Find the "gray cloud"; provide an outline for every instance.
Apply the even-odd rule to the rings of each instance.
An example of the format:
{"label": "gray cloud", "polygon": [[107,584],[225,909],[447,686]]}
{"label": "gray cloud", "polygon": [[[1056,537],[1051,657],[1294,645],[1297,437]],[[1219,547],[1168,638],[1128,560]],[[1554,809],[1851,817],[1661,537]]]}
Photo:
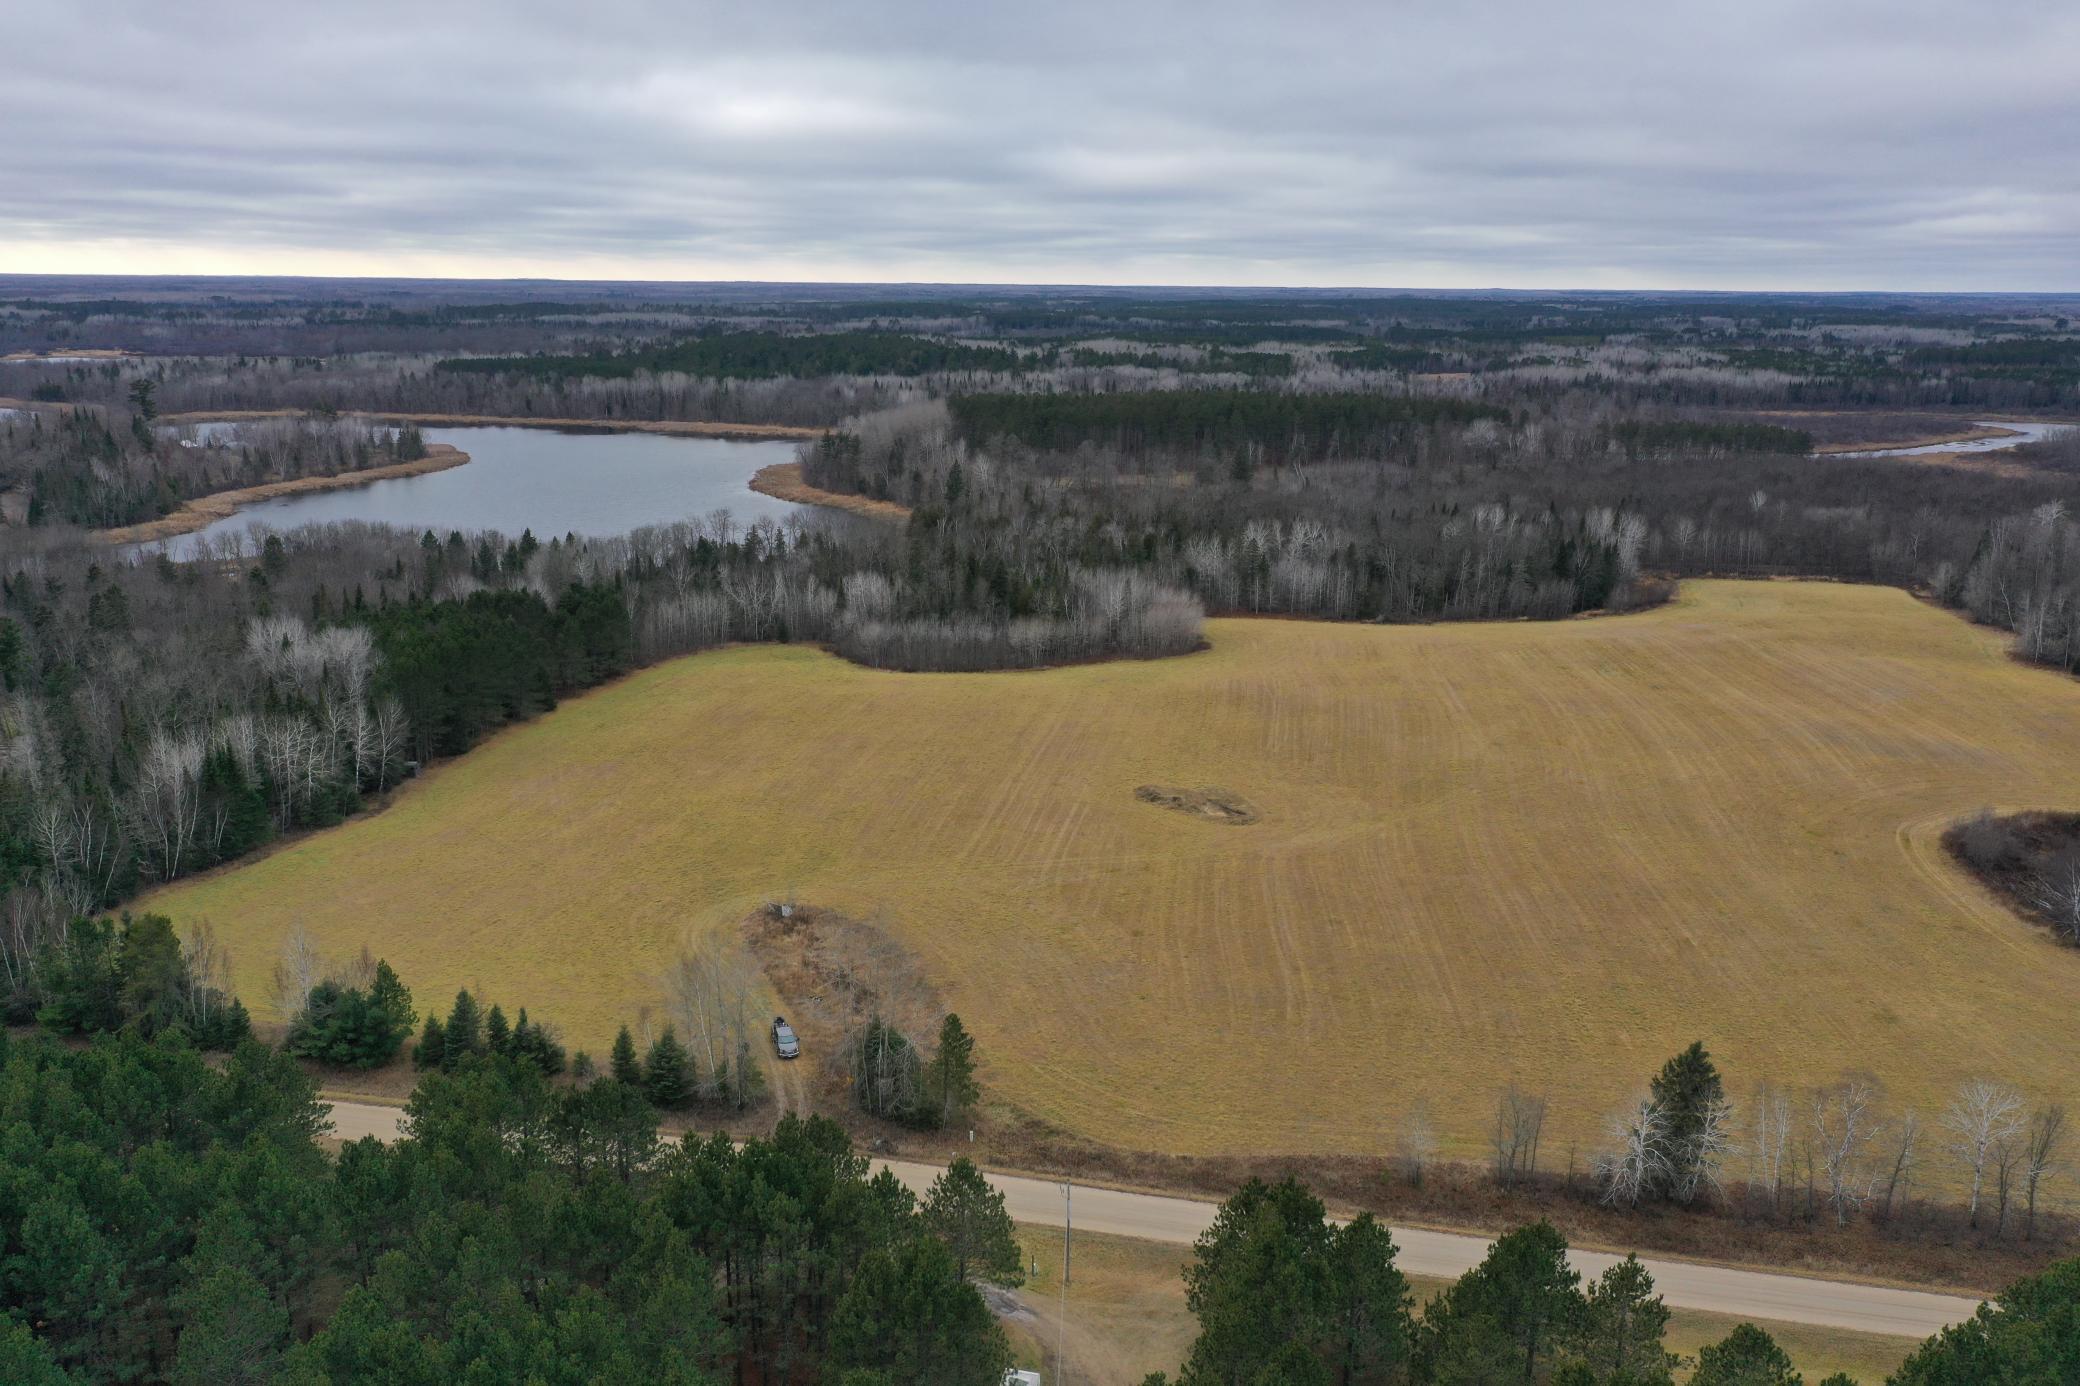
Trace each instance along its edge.
{"label": "gray cloud", "polygon": [[1317,284],[2080,289],[2080,8],[2068,3],[1801,2],[1532,4],[1514,0],[1377,0],[1376,4],[1061,4],[1017,7],[901,0],[868,5],[343,3],[326,8],[189,0],[185,4],[12,5],[0,115],[0,269]]}

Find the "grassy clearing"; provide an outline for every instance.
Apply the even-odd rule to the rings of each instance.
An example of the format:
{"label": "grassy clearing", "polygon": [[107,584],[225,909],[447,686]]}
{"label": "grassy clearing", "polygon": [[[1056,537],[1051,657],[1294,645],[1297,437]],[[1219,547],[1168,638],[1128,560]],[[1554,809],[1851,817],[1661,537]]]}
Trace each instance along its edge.
{"label": "grassy clearing", "polygon": [[[1902,1098],[1934,1109],[1958,1080],[1987,1072],[2080,1104],[2069,1039],[2080,959],[2023,926],[1944,857],[1943,825],[1980,804],[2061,806],[2080,783],[2080,684],[2006,660],[2003,639],[1888,590],[1817,584],[1699,582],[1670,607],[1617,620],[1395,628],[1268,621],[1213,621],[1210,652],[1172,660],[993,675],[906,675],[862,669],[806,648],[747,647],[673,662],[587,696],[440,769],[385,811],[147,901],[183,923],[209,918],[234,951],[240,992],[260,1001],[284,930],[299,921],[336,954],[372,945],[427,999],[467,984],[560,1024],[573,1044],[601,1053],[615,1026],[657,1000],[656,976],[675,950],[731,930],[760,900],[790,895],[880,922],[977,1034],[992,1094],[1073,1132],[1126,1148],[1177,1151],[1383,1152],[1400,1115],[1424,1102],[1457,1153],[1477,1153],[1501,1083],[1550,1093],[1549,1164],[1587,1155],[1603,1116],[1683,1042],[1705,1037],[1739,1090],[1760,1075],[1797,1083],[1867,1068]],[[1221,785],[1262,814],[1246,826],[1207,822],[1136,799],[1145,785]]]}
{"label": "grassy clearing", "polygon": [[[1153,1370],[1175,1373],[1197,1332],[1185,1302],[1181,1271],[1190,1258],[1190,1248],[1095,1234],[1076,1235],[1065,1329],[1060,1308],[1061,1229],[1021,1225],[1018,1233],[1029,1263],[1039,1268],[1020,1294],[1034,1318],[1007,1324],[1022,1366],[1042,1368],[1051,1381],[1058,1338],[1075,1383],[1136,1382]],[[1811,1383],[1840,1370],[1865,1383],[1882,1382],[1915,1347],[1915,1340],[1769,1321],[1762,1323]],[[1665,1342],[1671,1351],[1693,1358],[1700,1347],[1725,1337],[1741,1320],[1723,1315],[1677,1309]],[[1448,1285],[1446,1281],[1411,1276],[1410,1282],[1418,1307]]]}

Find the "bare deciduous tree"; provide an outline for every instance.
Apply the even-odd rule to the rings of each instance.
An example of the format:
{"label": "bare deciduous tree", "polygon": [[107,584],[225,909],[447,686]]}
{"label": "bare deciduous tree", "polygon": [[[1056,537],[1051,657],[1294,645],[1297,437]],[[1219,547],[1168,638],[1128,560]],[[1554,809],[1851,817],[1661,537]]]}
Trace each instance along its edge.
{"label": "bare deciduous tree", "polygon": [[1885,1184],[1880,1207],[1880,1218],[1890,1221],[1900,1211],[1911,1194],[1913,1180],[1918,1168],[1919,1146],[1922,1129],[1920,1115],[1911,1109],[1903,1113],[1893,1129],[1889,1156],[1886,1161]]}
{"label": "bare deciduous tree", "polygon": [[1660,1105],[1643,1094],[1634,1103],[1614,1113],[1607,1122],[1608,1149],[1596,1158],[1596,1174],[1603,1187],[1603,1202],[1613,1206],[1634,1207],[1648,1192],[1665,1184],[1672,1171],[1667,1154],[1668,1134],[1666,1117]]}
{"label": "bare deciduous tree", "polygon": [[697,1058],[702,1098],[713,1101],[723,1096],[731,1059],[747,1054],[749,1031],[747,1012],[754,981],[750,964],[740,956],[729,956],[718,946],[699,952],[683,951],[667,969],[663,984],[669,1015],[688,1037],[688,1046]]}
{"label": "bare deciduous tree", "polygon": [[1811,1143],[1821,1169],[1827,1200],[1837,1227],[1846,1226],[1849,1216],[1868,1198],[1872,1184],[1864,1168],[1863,1153],[1877,1130],[1876,1104],[1879,1090],[1875,1081],[1863,1075],[1851,1075],[1812,1091],[1808,1109]]}
{"label": "bare deciduous tree", "polygon": [[1420,1187],[1429,1167],[1435,1160],[1439,1147],[1434,1124],[1426,1104],[1419,1101],[1409,1109],[1401,1121],[1396,1146],[1397,1161],[1410,1184]]}
{"label": "bare deciduous tree", "polygon": [[303,923],[293,924],[284,938],[281,953],[273,971],[272,982],[273,999],[279,1015],[291,1024],[300,1015],[312,989],[323,979],[323,964],[318,950]]}
{"label": "bare deciduous tree", "polygon": [[1494,1177],[1505,1186],[1536,1172],[1538,1150],[1547,1108],[1546,1097],[1527,1093],[1511,1083],[1500,1097],[1491,1143]]}
{"label": "bare deciduous tree", "polygon": [[1749,1184],[1751,1189],[1767,1190],[1772,1214],[1781,1211],[1784,1180],[1789,1166],[1793,1116],[1789,1095],[1765,1080],[1757,1084],[1752,1107],[1754,1112],[1752,1137],[1749,1143]]}
{"label": "bare deciduous tree", "polygon": [[1943,1118],[1943,1125],[1952,1135],[1952,1150],[1970,1173],[1969,1225],[1977,1227],[1986,1171],[1996,1143],[2013,1136],[2021,1121],[2023,1098],[2014,1089],[1992,1080],[1976,1079],[1962,1084]]}
{"label": "bare deciduous tree", "polygon": [[2062,1169],[2061,1159],[2066,1132],[2064,1107],[2055,1104],[2038,1109],[2032,1116],[2027,1137],[2025,1170],[2026,1194],[2025,1241],[2034,1239],[2040,1185]]}

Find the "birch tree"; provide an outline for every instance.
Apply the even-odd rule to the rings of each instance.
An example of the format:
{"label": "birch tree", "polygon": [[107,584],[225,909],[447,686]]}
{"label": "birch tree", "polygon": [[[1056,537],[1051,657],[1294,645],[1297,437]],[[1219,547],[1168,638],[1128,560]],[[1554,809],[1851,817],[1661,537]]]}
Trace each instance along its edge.
{"label": "birch tree", "polygon": [[1977,1229],[1985,1176],[1996,1142],[2013,1138],[2021,1122],[2022,1096],[2009,1086],[1990,1080],[1976,1079],[1962,1084],[1942,1120],[1945,1128],[1950,1134],[1952,1151],[1970,1174],[1969,1221]]}

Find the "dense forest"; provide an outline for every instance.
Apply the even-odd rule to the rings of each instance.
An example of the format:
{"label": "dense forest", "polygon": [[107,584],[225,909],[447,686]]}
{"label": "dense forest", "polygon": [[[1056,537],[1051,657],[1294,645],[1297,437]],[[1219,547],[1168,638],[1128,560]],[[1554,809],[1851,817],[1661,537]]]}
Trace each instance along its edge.
{"label": "dense forest", "polygon": [[[620,1076],[553,1085],[528,1061],[487,1051],[426,1072],[407,1106],[402,1140],[321,1146],[327,1122],[312,1081],[287,1055],[246,1038],[220,1064],[206,1062],[178,1028],[151,1038],[129,1028],[81,1047],[0,1033],[0,1378],[25,1386],[131,1382],[441,1383],[459,1380],[600,1383],[838,1382],[843,1386],[998,1386],[1014,1357],[981,1289],[1021,1283],[1025,1267],[1001,1198],[966,1160],[955,1160],[920,1197],[856,1151],[838,1125],[786,1116],[767,1138],[663,1137],[652,1104]],[[1416,1309],[1391,1233],[1368,1214],[1339,1226],[1304,1185],[1248,1181],[1225,1202],[1183,1271],[1196,1333],[1176,1379],[1180,1386],[1536,1382],[1653,1386],[1686,1369],[1708,1386],[1799,1383],[1791,1358],[1762,1329],[1743,1323],[1687,1361],[1663,1345],[1670,1315],[1646,1267],[1631,1257],[1585,1282],[1553,1227],[1538,1222],[1499,1237],[1481,1263]],[[2080,1369],[2080,1261],[2019,1281],[1968,1320],[1923,1343],[1892,1379],[1903,1386],[2070,1381]]]}

